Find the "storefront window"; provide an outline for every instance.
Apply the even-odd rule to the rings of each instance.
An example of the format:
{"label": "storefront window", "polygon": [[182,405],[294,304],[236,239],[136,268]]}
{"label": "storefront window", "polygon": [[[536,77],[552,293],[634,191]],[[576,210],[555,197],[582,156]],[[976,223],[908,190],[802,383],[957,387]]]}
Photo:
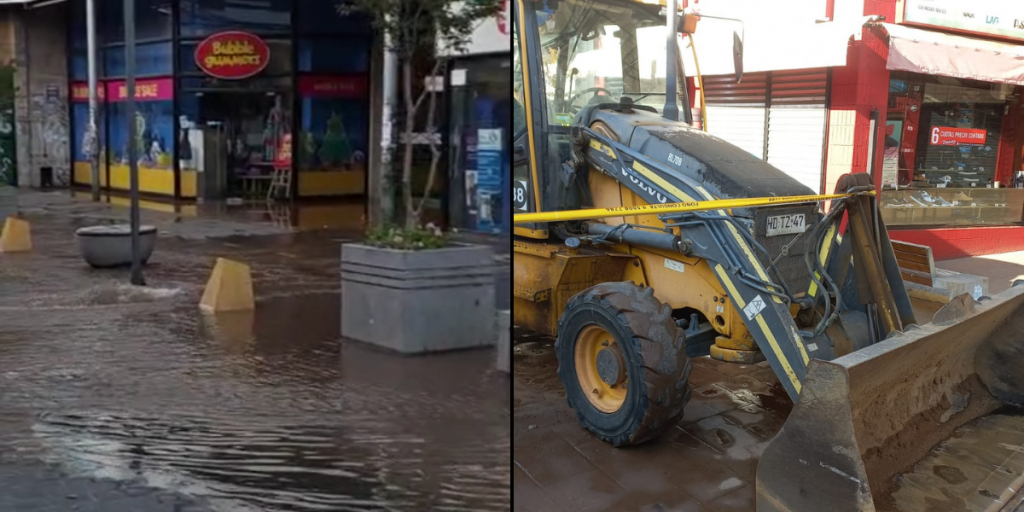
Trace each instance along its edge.
{"label": "storefront window", "polygon": [[[369,71],[370,49],[370,40],[366,38],[316,38],[299,40],[298,61],[299,72],[323,74],[348,74],[365,73]],[[338,51],[343,47],[345,51]]]}
{"label": "storefront window", "polygon": [[506,220],[503,215],[508,193],[510,156],[508,151],[513,108],[509,90],[510,62],[508,57],[474,58],[457,61],[452,74],[466,79],[462,85],[453,87],[451,116],[452,134],[451,157],[455,166],[455,176],[451,193],[453,212],[462,228],[479,231],[496,231],[507,230]]}
{"label": "storefront window", "polygon": [[88,79],[88,68],[87,55],[83,52],[74,51],[71,57],[71,79],[75,81],[86,80]]}
{"label": "storefront window", "polygon": [[[172,2],[168,0],[135,0],[135,28],[137,41],[168,39],[172,38]],[[124,18],[123,1],[111,1],[109,2],[96,2],[98,10],[98,31],[102,36],[102,44],[124,43]],[[84,7],[79,18],[84,21]]]}
{"label": "storefront window", "polygon": [[[72,84],[71,98],[72,104],[71,118],[72,138],[71,142],[72,154],[72,169],[73,183],[81,185],[91,185],[91,163],[84,144],[88,121],[89,110],[88,105],[88,84],[84,82],[77,82]],[[105,105],[103,98],[105,92],[101,83],[97,92],[100,95],[96,114],[97,132],[97,147],[102,150],[105,146],[106,135],[105,130]],[[106,165],[105,157],[101,153],[100,160],[100,170],[101,180],[105,183]]]}
{"label": "storefront window", "polygon": [[299,2],[297,8],[297,29],[300,34],[339,35],[367,35],[371,33],[372,27],[368,17],[364,14],[354,13],[343,15],[339,14],[338,2],[315,0],[295,0]]}
{"label": "storefront window", "polygon": [[893,73],[891,80],[882,169],[883,192],[881,199],[883,218],[889,225],[975,225],[1020,223],[1024,212],[1024,189],[1012,188],[1012,155],[1000,155],[1000,147],[1014,147],[1016,140],[1003,140],[1005,131],[1011,137],[1016,130],[1003,130],[1007,123],[1016,123],[1015,87],[942,77],[931,77],[906,73]]}
{"label": "storefront window", "polygon": [[70,25],[69,40],[71,48],[85,48],[87,36],[86,31],[85,4],[85,0],[74,0],[69,3],[69,13]]}
{"label": "storefront window", "polygon": [[368,144],[368,77],[364,75],[344,76],[299,76],[301,111],[300,132],[294,147],[295,162],[300,172],[299,178],[300,195],[311,196],[359,194],[365,193],[366,155]]}
{"label": "storefront window", "polygon": [[[142,77],[160,75],[167,75],[172,73],[172,46],[170,42],[141,44],[136,47],[136,76]],[[105,72],[103,76],[113,78],[120,78],[126,75],[124,46],[114,46],[103,50]]]}
{"label": "storefront window", "polygon": [[207,199],[265,196],[265,188],[259,191],[259,185],[268,183],[273,171],[282,161],[280,155],[284,141],[290,134],[292,123],[292,94],[286,88],[269,86],[265,90],[217,89],[194,90],[188,87],[188,83],[200,79],[184,79],[179,101],[179,131],[176,135],[179,147],[178,158],[181,171],[182,195],[196,194]]}
{"label": "storefront window", "polygon": [[288,34],[292,33],[291,18],[292,0],[181,0],[180,5],[181,33],[182,37],[200,37],[227,30],[240,30],[262,35],[275,34]]}
{"label": "storefront window", "polygon": [[121,81],[106,82],[106,94],[108,113],[108,142],[106,150],[109,167],[109,183],[111,188],[125,190],[129,189],[128,160],[129,147],[134,145],[140,176],[140,191],[147,193],[173,193],[173,157],[175,148],[173,94],[173,80],[169,78],[139,80],[136,84],[136,111],[134,119],[136,133],[133,139],[128,138],[128,118],[125,83]]}

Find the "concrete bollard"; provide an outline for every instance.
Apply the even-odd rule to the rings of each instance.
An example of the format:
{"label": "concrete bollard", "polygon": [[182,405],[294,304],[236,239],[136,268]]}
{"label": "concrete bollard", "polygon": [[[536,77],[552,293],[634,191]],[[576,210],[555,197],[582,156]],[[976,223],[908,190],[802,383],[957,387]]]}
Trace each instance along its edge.
{"label": "concrete bollard", "polygon": [[497,331],[498,339],[497,348],[498,352],[497,359],[497,369],[507,374],[510,374],[511,346],[510,341],[511,337],[510,310],[498,311],[497,320]]}
{"label": "concrete bollard", "polygon": [[32,251],[32,246],[29,221],[14,217],[7,217],[4,223],[3,231],[0,234],[0,252],[7,253]]}
{"label": "concrete bollard", "polygon": [[214,313],[230,311],[246,311],[255,309],[254,295],[250,267],[243,263],[222,258],[218,258],[207,284],[200,302],[200,308],[204,311]]}

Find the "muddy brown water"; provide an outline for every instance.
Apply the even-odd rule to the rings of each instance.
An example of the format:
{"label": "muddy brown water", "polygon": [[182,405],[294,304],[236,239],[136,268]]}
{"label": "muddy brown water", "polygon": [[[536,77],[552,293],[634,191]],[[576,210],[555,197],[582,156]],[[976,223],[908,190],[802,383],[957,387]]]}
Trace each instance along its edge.
{"label": "muddy brown water", "polygon": [[[31,460],[47,463],[70,475],[130,481],[204,498],[217,511],[509,510],[510,506],[510,382],[493,371],[492,349],[407,359],[339,339],[338,247],[345,234],[205,240],[160,239],[145,289],[129,287],[124,271],[97,272],[84,267],[67,238],[66,226],[50,227],[36,226],[34,255],[0,255],[0,464]],[[252,263],[258,298],[257,312],[209,317],[195,307],[214,256],[234,257]]]}

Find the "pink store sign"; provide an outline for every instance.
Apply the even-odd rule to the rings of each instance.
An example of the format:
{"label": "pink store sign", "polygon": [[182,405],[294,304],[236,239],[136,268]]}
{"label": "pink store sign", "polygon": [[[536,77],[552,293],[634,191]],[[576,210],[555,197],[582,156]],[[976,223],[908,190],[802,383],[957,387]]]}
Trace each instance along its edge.
{"label": "pink store sign", "polygon": [[[169,101],[173,99],[173,79],[169,78],[162,78],[158,79],[146,79],[136,80],[135,89],[135,97],[136,101]],[[127,90],[127,86],[125,81],[112,81],[106,83],[106,95],[107,101],[114,102],[126,101],[128,97]]]}

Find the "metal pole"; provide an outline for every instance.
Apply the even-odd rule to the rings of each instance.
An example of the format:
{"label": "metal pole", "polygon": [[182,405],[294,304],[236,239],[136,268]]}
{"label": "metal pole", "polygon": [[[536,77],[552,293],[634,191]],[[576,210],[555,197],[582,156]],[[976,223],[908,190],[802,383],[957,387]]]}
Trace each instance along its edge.
{"label": "metal pole", "polygon": [[128,146],[127,157],[129,161],[130,185],[130,206],[131,244],[132,260],[130,281],[132,285],[145,286],[145,280],[142,271],[142,266],[140,250],[140,216],[139,193],[138,155],[137,138],[135,82],[135,47],[136,39],[134,21],[134,0],[123,0],[124,8],[126,85],[126,107],[128,122]]}
{"label": "metal pole", "polygon": [[87,53],[88,91],[88,122],[87,126],[88,136],[90,146],[88,147],[91,169],[91,188],[93,201],[100,201],[99,150],[99,140],[96,120],[97,110],[97,80],[96,45],[95,0],[86,0]]}
{"label": "metal pole", "polygon": [[667,35],[666,62],[667,66],[666,87],[666,101],[663,110],[663,117],[672,121],[679,121],[677,74],[680,64],[677,59],[679,55],[677,36],[677,25],[678,19],[677,0],[668,0],[666,19]]}
{"label": "metal pole", "polygon": [[400,109],[399,87],[400,69],[400,59],[392,49],[395,36],[389,33],[384,34],[381,84],[383,91],[381,99],[382,109],[380,132],[380,165],[376,169],[372,167],[366,171],[371,174],[370,183],[374,184],[371,190],[373,209],[370,213],[371,225],[378,226],[388,224],[394,220],[394,180],[395,164],[393,160],[395,155],[394,135],[396,114]]}

